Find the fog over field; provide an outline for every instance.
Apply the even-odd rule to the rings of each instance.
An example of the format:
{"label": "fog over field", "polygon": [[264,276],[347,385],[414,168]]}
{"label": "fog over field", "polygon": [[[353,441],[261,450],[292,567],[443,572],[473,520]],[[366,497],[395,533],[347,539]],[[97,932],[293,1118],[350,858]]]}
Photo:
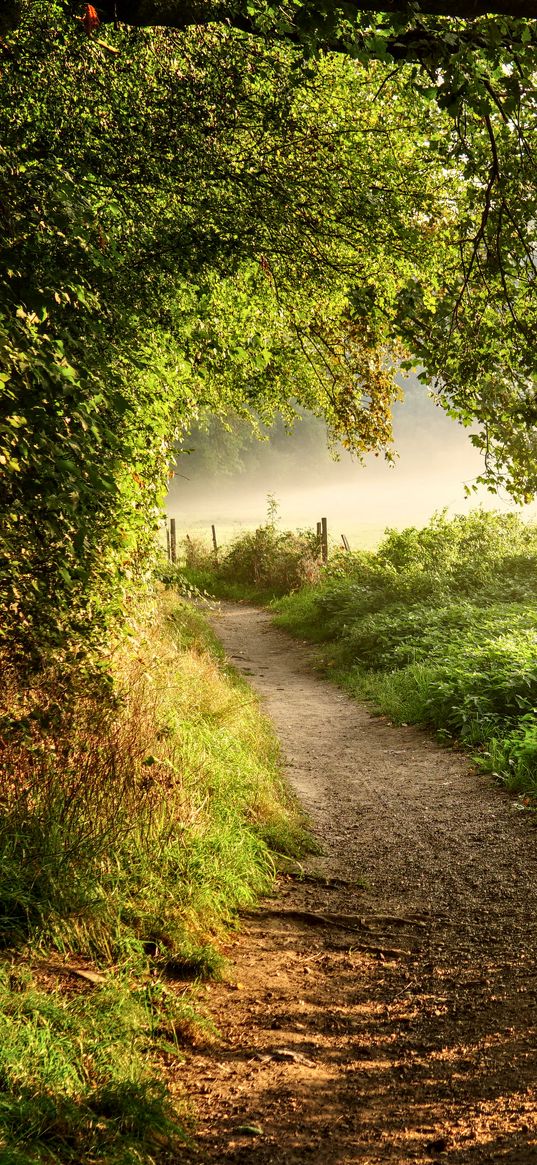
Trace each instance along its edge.
{"label": "fog over field", "polygon": [[327,516],[331,538],[336,541],[345,533],[353,547],[375,547],[387,526],[425,525],[436,510],[446,508],[449,514],[463,513],[481,504],[487,508],[517,510],[526,517],[537,518],[537,504],[517,508],[507,495],[494,496],[482,489],[467,499],[464,486],[474,483],[482,468],[482,456],[471,444],[469,432],[446,415],[414,377],[404,382],[407,398],[394,408],[395,464],[390,466],[382,457],[369,456],[363,465],[344,451],[336,462],[328,451],[323,423],[306,416],[289,435],[284,433],[282,424],[275,425],[267,441],[244,444],[237,453],[234,436],[193,437],[184,443],[195,452],[180,457],[167,500],[167,514],[177,519],[178,532],[210,537],[210,525],[215,523],[220,543],[228,540],[239,529],[256,526],[266,518],[268,493],[278,500],[280,524],[287,528],[312,527],[321,516]]}

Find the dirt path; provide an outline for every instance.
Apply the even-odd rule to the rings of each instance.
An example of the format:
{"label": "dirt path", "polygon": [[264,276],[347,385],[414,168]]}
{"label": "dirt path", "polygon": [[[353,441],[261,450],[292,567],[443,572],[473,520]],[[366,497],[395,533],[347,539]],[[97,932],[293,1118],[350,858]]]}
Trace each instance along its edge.
{"label": "dirt path", "polygon": [[[376,1165],[439,1161],[452,1165],[504,1162],[510,1165],[537,1165],[537,831],[495,785],[470,771],[467,759],[438,747],[414,728],[395,728],[376,718],[313,672],[311,651],[273,628],[266,613],[245,606],[223,605],[214,625],[232,660],[260,693],[282,741],[291,782],[309,812],[325,855],[308,863],[309,881],[283,880],[278,896],[247,924],[230,949],[232,982],[208,988],[208,1002],[223,1035],[219,1046],[195,1048],[180,1073],[180,1080],[196,1098],[199,1123],[199,1150],[188,1160],[266,1165]],[[315,926],[312,914],[346,916]]]}

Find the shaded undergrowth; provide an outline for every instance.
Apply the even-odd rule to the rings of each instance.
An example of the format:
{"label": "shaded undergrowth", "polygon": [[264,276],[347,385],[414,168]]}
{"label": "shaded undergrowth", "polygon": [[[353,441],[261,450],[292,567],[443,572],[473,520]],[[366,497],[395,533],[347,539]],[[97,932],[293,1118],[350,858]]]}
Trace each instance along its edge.
{"label": "shaded undergrowth", "polygon": [[[200,612],[169,593],[131,619],[130,637],[117,645],[98,672],[69,668],[69,686],[63,686],[59,667],[34,677],[22,692],[8,674],[2,720],[2,786],[0,830],[0,1162],[152,1162],[176,1158],[185,1127],[183,1105],[170,1097],[163,1082],[163,1067],[204,1024],[194,980],[222,969],[219,941],[238,911],[271,885],[275,851],[299,855],[309,845],[303,823],[281,780],[277,743],[249,688],[227,665]],[[100,974],[75,988],[69,970],[73,961]]]}

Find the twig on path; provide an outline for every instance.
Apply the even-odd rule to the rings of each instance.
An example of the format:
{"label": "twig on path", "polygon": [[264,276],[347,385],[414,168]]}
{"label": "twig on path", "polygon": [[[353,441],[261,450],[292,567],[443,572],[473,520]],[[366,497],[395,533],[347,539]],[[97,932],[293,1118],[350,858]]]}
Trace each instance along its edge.
{"label": "twig on path", "polygon": [[[363,890],[366,888],[361,880],[349,880],[341,877],[318,874],[313,874],[288,871],[284,871],[283,876],[299,883],[311,884],[327,890],[341,888],[357,890]],[[300,866],[300,863],[295,863]]]}
{"label": "twig on path", "polygon": [[414,927],[424,929],[427,925],[422,921],[412,917],[405,917],[393,915],[378,915],[362,916],[328,912],[315,912],[297,909],[260,908],[251,910],[246,909],[239,912],[240,916],[254,919],[267,918],[281,918],[304,923],[315,926],[332,926],[347,930],[363,930],[370,931],[378,924]]}
{"label": "twig on path", "polygon": [[413,987],[417,985],[418,979],[409,980],[400,991],[397,992],[392,998],[391,1003],[392,1003],[403,995],[409,990]]}
{"label": "twig on path", "polygon": [[[355,915],[347,915],[328,913],[320,913],[294,909],[261,909],[254,910],[244,910],[239,912],[241,917],[245,917],[254,920],[277,918],[319,927],[334,927],[349,932],[358,933],[365,930],[375,937],[381,937],[381,932],[373,930],[368,924],[368,920]],[[401,948],[386,947],[382,945],[373,943],[354,943],[351,949],[389,957],[408,956],[411,952]],[[411,919],[403,919],[396,916],[380,916],[370,916],[374,920],[385,919],[395,919],[398,925],[405,923],[410,926],[424,927],[424,923]]]}
{"label": "twig on path", "polygon": [[[324,949],[343,952],[350,954],[354,953],[355,951],[381,955],[387,957],[410,956],[416,949],[410,950],[402,948],[389,947],[374,943],[345,942],[344,940],[337,942],[333,939],[328,939],[323,936],[322,942]],[[292,942],[293,939],[289,940],[290,931],[286,930],[276,930],[272,929],[270,933],[270,938],[279,938]],[[346,930],[353,929],[346,927]]]}
{"label": "twig on path", "polygon": [[349,947],[344,947],[337,945],[329,944],[329,949],[340,950],[346,949],[350,955],[356,951],[379,955],[387,958],[408,957],[414,952],[407,949],[387,947],[379,944],[354,943]]}

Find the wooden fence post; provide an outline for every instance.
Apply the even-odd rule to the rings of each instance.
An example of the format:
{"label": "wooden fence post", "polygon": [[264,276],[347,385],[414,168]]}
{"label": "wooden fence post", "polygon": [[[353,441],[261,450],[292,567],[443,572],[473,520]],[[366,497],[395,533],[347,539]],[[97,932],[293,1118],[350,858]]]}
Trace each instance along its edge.
{"label": "wooden fence post", "polygon": [[328,530],[326,517],[321,518],[321,553],[322,561],[326,563],[328,559]]}
{"label": "wooden fence post", "polygon": [[166,525],[166,537],[167,555],[168,561],[171,561],[171,555],[170,536],[170,532],[167,522]]}
{"label": "wooden fence post", "polygon": [[347,538],[344,534],[341,534],[342,543],[344,551],[350,552],[350,546],[349,542]]}
{"label": "wooden fence post", "polygon": [[322,524],[319,520],[316,525],[316,532],[317,538],[318,552],[321,553],[322,551]]}
{"label": "wooden fence post", "polygon": [[211,525],[212,536],[212,540],[215,559],[216,561],[218,554],[218,547],[216,533],[215,525]]}
{"label": "wooden fence post", "polygon": [[176,521],[173,517],[170,520],[170,553],[171,561],[174,565],[177,559],[176,544]]}

